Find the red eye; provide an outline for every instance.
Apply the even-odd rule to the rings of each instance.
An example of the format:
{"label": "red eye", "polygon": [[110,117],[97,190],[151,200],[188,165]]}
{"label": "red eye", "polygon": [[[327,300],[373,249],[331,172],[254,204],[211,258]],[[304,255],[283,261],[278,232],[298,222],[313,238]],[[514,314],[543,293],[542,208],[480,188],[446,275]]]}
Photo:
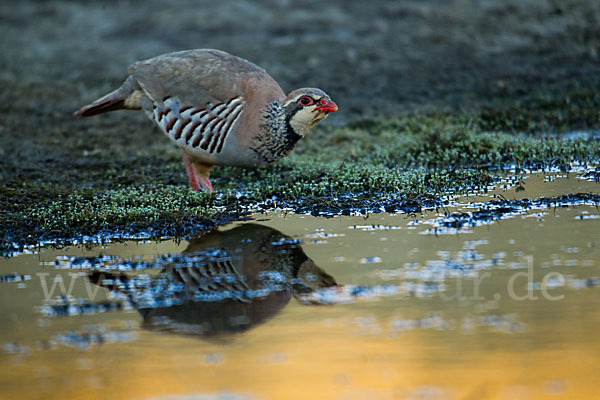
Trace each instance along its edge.
{"label": "red eye", "polygon": [[307,96],[302,96],[298,101],[301,105],[306,106],[312,105],[314,102],[315,101],[311,98]]}

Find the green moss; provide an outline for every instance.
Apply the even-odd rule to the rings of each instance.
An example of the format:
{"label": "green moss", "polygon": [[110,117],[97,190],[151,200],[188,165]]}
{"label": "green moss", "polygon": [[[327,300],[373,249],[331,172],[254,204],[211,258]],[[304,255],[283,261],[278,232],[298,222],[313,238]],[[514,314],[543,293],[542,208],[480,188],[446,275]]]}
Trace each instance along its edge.
{"label": "green moss", "polygon": [[487,107],[479,113],[479,117],[481,129],[489,131],[522,132],[534,133],[539,132],[557,132],[581,129],[596,129],[600,124],[600,92],[596,89],[582,89],[568,93],[563,96],[550,95],[537,97],[527,97],[515,103],[494,108]]}
{"label": "green moss", "polygon": [[[309,135],[290,156],[267,168],[250,170],[228,167],[215,168],[212,180],[217,193],[213,196],[192,192],[187,185],[183,168],[176,150],[170,147],[165,139],[136,154],[123,150],[100,151],[111,144],[102,137],[102,147],[91,146],[92,155],[79,164],[71,161],[60,164],[55,168],[28,173],[22,171],[0,187],[0,252],[9,252],[14,243],[19,246],[57,238],[73,239],[85,235],[95,235],[132,237],[143,233],[155,237],[182,235],[214,228],[221,223],[242,217],[250,211],[284,207],[317,215],[379,211],[417,212],[422,208],[442,205],[446,194],[458,194],[487,187],[498,175],[498,170],[509,166],[542,168],[557,167],[567,171],[571,162],[597,163],[600,158],[599,140],[593,139],[562,140],[554,138],[537,138],[528,133],[533,125],[522,125],[519,121],[529,120],[530,114],[512,115],[512,120],[499,110],[492,119],[489,114],[416,114],[394,119],[361,120],[339,127],[325,125]],[[540,107],[538,125],[550,126],[559,121],[555,110],[565,104],[559,102],[556,106]],[[576,110],[584,109],[583,118],[590,127],[595,117],[588,107],[597,107],[595,96],[575,101]],[[570,117],[562,120],[566,127],[577,121]],[[500,132],[514,130],[522,133]]]}

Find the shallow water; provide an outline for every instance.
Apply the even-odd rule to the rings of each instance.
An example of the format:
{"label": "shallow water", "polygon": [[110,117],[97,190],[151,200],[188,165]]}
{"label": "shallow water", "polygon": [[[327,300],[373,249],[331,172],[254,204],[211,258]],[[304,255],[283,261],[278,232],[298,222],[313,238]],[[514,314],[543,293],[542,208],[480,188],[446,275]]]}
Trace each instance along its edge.
{"label": "shallow water", "polygon": [[[253,221],[233,224],[191,241],[131,242],[89,248],[43,249],[0,261],[0,369],[0,398],[251,399],[308,398],[373,399],[483,399],[596,398],[600,363],[598,294],[600,290],[600,214],[596,206],[582,198],[567,206],[532,203],[529,209],[488,203],[497,194],[509,200],[557,196],[568,193],[600,193],[599,183],[577,178],[577,174],[536,174],[524,179],[524,192],[501,184],[489,194],[455,199],[453,206],[412,216],[375,214],[365,217],[316,218],[279,212],[255,216]],[[501,212],[487,212],[485,218],[472,218],[482,208]]]}

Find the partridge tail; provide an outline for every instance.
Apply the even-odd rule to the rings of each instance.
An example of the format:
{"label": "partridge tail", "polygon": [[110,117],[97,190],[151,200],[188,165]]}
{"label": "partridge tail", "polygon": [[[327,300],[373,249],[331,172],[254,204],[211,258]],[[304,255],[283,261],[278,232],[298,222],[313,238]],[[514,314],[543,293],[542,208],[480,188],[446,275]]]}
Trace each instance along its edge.
{"label": "partridge tail", "polygon": [[82,108],[74,113],[75,116],[80,117],[88,117],[107,112],[125,108],[124,105],[124,99],[113,98],[107,99],[102,98],[95,102]]}
{"label": "partridge tail", "polygon": [[122,109],[139,109],[140,107],[138,103],[141,96],[144,96],[143,92],[133,77],[130,76],[123,84],[120,88],[104,96],[99,99],[75,112],[73,116],[80,117],[88,117],[107,112]]}

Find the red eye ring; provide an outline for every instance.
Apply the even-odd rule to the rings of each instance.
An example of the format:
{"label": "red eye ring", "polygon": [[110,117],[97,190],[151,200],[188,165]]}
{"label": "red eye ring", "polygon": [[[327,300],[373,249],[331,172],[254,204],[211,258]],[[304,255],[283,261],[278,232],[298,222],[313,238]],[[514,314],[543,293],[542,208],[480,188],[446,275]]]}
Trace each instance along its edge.
{"label": "red eye ring", "polygon": [[297,102],[303,106],[309,106],[313,104],[314,104],[314,100],[311,97],[307,96],[302,96]]}

